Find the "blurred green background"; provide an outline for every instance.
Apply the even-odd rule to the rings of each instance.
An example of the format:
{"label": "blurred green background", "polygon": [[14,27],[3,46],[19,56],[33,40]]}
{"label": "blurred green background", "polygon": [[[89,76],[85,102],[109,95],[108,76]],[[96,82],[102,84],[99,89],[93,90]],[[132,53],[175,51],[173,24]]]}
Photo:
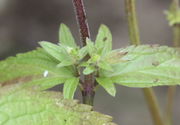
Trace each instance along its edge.
{"label": "blurred green background", "polygon": [[[38,47],[38,41],[42,41],[42,40],[54,42],[58,42],[58,31],[60,23],[65,23],[70,27],[79,44],[79,38],[78,29],[75,18],[73,6],[71,0],[0,0],[0,58],[1,60],[21,52],[26,52]],[[120,125],[153,125],[141,89],[123,87],[121,86],[117,86],[118,92],[115,98],[111,97],[102,89],[98,90],[95,100],[95,108],[96,110],[114,117],[114,121]],[[113,36],[113,47],[118,48],[127,46],[129,43],[126,17],[125,15],[124,0],[84,0],[91,32],[91,38],[94,39],[97,33],[98,28],[102,23],[107,25],[111,29]],[[147,44],[156,44],[172,46],[172,31],[165,18],[164,12],[169,6],[171,0],[137,0],[137,8],[141,39],[142,43]],[[167,87],[157,87],[155,90],[160,101],[161,109],[165,109]],[[174,112],[174,125],[179,125],[178,120],[180,113],[180,100],[179,87],[176,96]],[[75,97],[80,99],[80,92],[77,92]],[[57,86],[55,89],[60,90]]]}

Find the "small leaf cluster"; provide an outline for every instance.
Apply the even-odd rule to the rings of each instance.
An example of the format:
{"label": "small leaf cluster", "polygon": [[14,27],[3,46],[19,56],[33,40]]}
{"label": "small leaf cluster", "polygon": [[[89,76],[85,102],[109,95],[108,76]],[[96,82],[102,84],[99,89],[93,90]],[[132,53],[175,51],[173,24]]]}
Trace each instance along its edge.
{"label": "small leaf cluster", "polygon": [[65,82],[63,91],[65,98],[72,98],[77,87],[79,85],[81,69],[84,75],[88,75],[92,73],[95,73],[97,82],[107,90],[111,95],[115,96],[115,88],[112,81],[108,79],[105,79],[99,78],[100,74],[100,71],[108,71],[113,72],[111,65],[116,63],[121,60],[119,59],[121,58],[112,59],[112,36],[110,30],[105,25],[101,25],[96,39],[95,42],[91,41],[88,37],[86,40],[86,46],[85,46],[81,48],[80,47],[76,45],[75,41],[69,29],[65,24],[61,24],[59,34],[59,42],[57,45],[49,42],[44,41],[40,42],[41,47],[51,56],[58,61],[59,61],[57,65],[56,64],[56,68],[61,68],[63,67],[68,68],[68,67],[73,69],[74,75],[72,78],[68,78]]}

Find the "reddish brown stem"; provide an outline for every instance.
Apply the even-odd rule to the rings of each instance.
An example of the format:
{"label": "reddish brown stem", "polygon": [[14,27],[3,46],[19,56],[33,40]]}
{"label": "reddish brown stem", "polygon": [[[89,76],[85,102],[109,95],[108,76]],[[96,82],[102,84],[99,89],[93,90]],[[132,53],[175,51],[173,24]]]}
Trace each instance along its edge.
{"label": "reddish brown stem", "polygon": [[[73,0],[73,3],[75,10],[77,21],[78,22],[81,36],[81,42],[84,47],[86,44],[86,38],[89,38],[90,37],[89,28],[87,20],[84,6],[83,1],[84,0]],[[83,88],[82,89],[83,102],[84,104],[93,105],[93,102],[95,94],[94,90],[95,84],[95,77],[93,73],[92,74],[86,75],[84,76],[84,80],[82,80],[82,84],[81,82]],[[87,56],[86,59],[90,58],[91,57]],[[83,76],[83,74],[80,75]]]}
{"label": "reddish brown stem", "polygon": [[87,21],[85,10],[83,0],[73,0],[73,4],[75,9],[77,21],[78,22],[81,36],[81,41],[83,46],[87,45],[86,44],[86,40],[87,36],[89,39],[90,35],[89,28]]}
{"label": "reddish brown stem", "polygon": [[93,107],[94,98],[95,94],[94,87],[94,79],[93,81],[94,77],[91,73],[91,75],[87,75],[85,79],[85,83],[84,81],[85,84],[83,84],[83,89],[82,93],[83,101],[84,104],[92,105]]}

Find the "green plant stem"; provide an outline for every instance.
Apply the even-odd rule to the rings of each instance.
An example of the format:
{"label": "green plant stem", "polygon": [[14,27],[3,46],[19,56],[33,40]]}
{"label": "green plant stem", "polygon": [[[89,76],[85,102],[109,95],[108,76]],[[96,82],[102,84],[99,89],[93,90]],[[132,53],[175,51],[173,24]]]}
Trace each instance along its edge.
{"label": "green plant stem", "polygon": [[137,23],[136,9],[135,6],[136,8],[135,4],[135,0],[125,0],[125,4],[127,17],[128,22],[129,34],[131,44],[135,45],[139,45],[140,44],[139,31]]}
{"label": "green plant stem", "polygon": [[[79,29],[81,36],[81,42],[84,47],[86,44],[86,38],[89,38],[90,36],[89,28],[86,16],[83,0],[72,0],[75,10],[76,17],[79,27],[80,31]],[[81,82],[83,88],[82,91],[83,102],[84,104],[93,105],[93,102],[95,94],[94,90],[95,84],[95,80],[94,75],[93,73],[88,75],[86,75],[84,76],[82,73],[81,74],[82,77],[83,75],[84,77],[84,80],[82,80],[82,84]],[[85,58],[87,59],[90,57],[88,56]]]}
{"label": "green plant stem", "polygon": [[[173,39],[174,47],[179,47],[180,45],[180,24],[174,24],[172,28],[173,28]],[[176,16],[178,16],[179,6],[179,0],[172,0],[172,6],[175,12]]]}
{"label": "green plant stem", "polygon": [[173,35],[174,47],[180,47],[180,24],[177,24],[173,26]]}
{"label": "green plant stem", "polygon": [[[140,44],[140,38],[138,26],[136,12],[135,0],[125,0],[125,4],[127,16],[128,22],[129,31],[129,35],[131,43],[131,44],[138,45]],[[152,116],[153,122],[154,120],[155,125],[164,125],[161,115],[159,105],[156,97],[154,92],[152,88],[144,88],[143,90],[145,98],[146,98],[147,102],[148,105]]]}
{"label": "green plant stem", "polygon": [[152,119],[153,119],[155,125],[164,125],[161,115],[161,113],[159,109],[160,109],[159,106],[157,99],[152,88],[145,88],[144,90],[143,88],[144,95],[146,98],[148,106],[152,115]]}
{"label": "green plant stem", "polygon": [[[173,123],[172,116],[173,112],[174,98],[176,91],[176,86],[171,86],[168,88],[167,97],[167,103],[166,107],[165,120],[167,124],[168,125],[172,125]],[[179,47],[180,45],[180,24],[175,24],[173,27],[173,39],[174,47]]]}
{"label": "green plant stem", "polygon": [[[168,125],[172,125],[173,123],[172,117],[173,111],[174,98],[176,91],[176,86],[171,86],[168,88],[167,99],[167,103],[165,116],[165,120],[167,124]],[[172,30],[173,28],[173,43],[174,47],[180,47],[180,24],[177,24],[173,25]],[[178,13],[179,7],[179,0],[173,0],[172,3],[172,5],[175,11],[175,13]]]}
{"label": "green plant stem", "polygon": [[165,118],[166,125],[172,125],[173,121],[172,123],[172,116],[173,112],[172,114],[173,111],[174,97],[176,90],[176,86],[170,86],[168,89],[167,102],[166,111],[164,119]]}

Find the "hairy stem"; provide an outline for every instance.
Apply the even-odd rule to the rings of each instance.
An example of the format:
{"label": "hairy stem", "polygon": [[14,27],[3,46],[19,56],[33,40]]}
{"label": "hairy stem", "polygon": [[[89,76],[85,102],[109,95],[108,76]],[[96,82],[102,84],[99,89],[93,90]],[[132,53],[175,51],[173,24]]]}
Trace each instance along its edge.
{"label": "hairy stem", "polygon": [[90,36],[89,28],[86,16],[86,14],[84,6],[83,0],[73,0],[73,4],[75,9],[76,19],[77,17],[77,22],[79,26],[81,37],[81,42],[84,47],[86,44],[86,38],[89,38]]}
{"label": "hairy stem", "polygon": [[[76,18],[79,26],[81,37],[81,42],[84,47],[86,44],[86,38],[89,38],[90,36],[89,28],[86,16],[83,0],[72,0],[73,2],[73,3],[75,10]],[[84,78],[84,80],[82,80],[82,84],[81,82],[83,89],[82,87],[82,92],[83,102],[84,104],[93,105],[93,102],[95,94],[94,90],[95,84],[94,75],[93,73],[89,75],[85,75]],[[87,59],[90,57],[88,56],[85,58]],[[81,75],[82,76],[83,76],[82,72]]]}
{"label": "hairy stem", "polygon": [[[136,12],[135,0],[125,0],[125,4],[127,16],[128,22],[129,31],[129,35],[131,43],[131,44],[138,45],[140,44],[140,38],[138,26]],[[164,125],[161,115],[159,105],[156,97],[154,92],[152,88],[144,88],[143,90],[145,98],[146,98],[148,106],[149,106],[149,109],[151,113],[153,121],[154,121],[155,125]]]}
{"label": "hairy stem", "polygon": [[[172,125],[173,123],[172,117],[173,111],[174,98],[176,91],[176,86],[172,86],[168,88],[167,99],[167,103],[165,116],[165,120],[167,124],[168,125]],[[173,41],[174,47],[179,47],[180,45],[180,24],[175,24],[175,26],[174,24],[172,28],[173,30]],[[172,3],[172,5],[175,11],[175,13],[178,13],[179,7],[179,0],[173,0]]]}

